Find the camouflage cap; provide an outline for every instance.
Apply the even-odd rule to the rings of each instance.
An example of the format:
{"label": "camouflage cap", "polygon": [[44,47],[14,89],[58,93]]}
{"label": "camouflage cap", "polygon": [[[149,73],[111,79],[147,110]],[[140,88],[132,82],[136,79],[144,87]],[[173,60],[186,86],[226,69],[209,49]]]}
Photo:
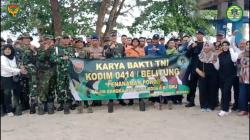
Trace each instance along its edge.
{"label": "camouflage cap", "polygon": [[110,41],[110,36],[105,36],[104,38],[104,42],[106,42]]}
{"label": "camouflage cap", "polygon": [[33,39],[30,35],[29,33],[23,33],[20,38],[20,39],[27,38],[29,38],[32,42]]}
{"label": "camouflage cap", "polygon": [[42,38],[47,39],[51,39],[51,40],[55,38],[51,35],[46,35]]}
{"label": "camouflage cap", "polygon": [[83,38],[81,37],[76,37],[75,40],[77,42],[81,41],[82,42],[83,42]]}
{"label": "camouflage cap", "polygon": [[21,40],[22,35],[19,35],[17,38],[17,40]]}
{"label": "camouflage cap", "polygon": [[65,33],[62,37],[62,39],[70,39],[70,36],[66,34]]}
{"label": "camouflage cap", "polygon": [[57,39],[61,39],[63,37],[59,36],[57,36],[55,37],[56,41]]}

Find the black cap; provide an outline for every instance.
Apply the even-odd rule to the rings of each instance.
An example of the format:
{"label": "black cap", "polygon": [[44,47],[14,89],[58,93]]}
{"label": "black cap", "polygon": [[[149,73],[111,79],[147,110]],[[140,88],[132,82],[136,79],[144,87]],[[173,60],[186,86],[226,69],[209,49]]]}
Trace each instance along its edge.
{"label": "black cap", "polygon": [[198,29],[196,32],[196,34],[200,34],[205,35],[204,31],[202,29]]}
{"label": "black cap", "polygon": [[99,37],[96,35],[92,35],[91,39],[95,39],[99,40]]}
{"label": "black cap", "polygon": [[163,37],[161,37],[160,40],[165,40],[165,38]]}
{"label": "black cap", "polygon": [[154,34],[152,38],[153,39],[159,39],[160,38],[159,34]]}

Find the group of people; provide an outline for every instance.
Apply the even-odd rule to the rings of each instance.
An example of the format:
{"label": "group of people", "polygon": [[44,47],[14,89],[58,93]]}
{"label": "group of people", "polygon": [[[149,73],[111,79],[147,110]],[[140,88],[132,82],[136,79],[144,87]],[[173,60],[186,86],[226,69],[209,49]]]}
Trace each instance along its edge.
{"label": "group of people", "polygon": [[[234,90],[234,103],[232,109],[240,111],[239,115],[243,116],[248,114],[249,90],[249,41],[242,40],[239,47],[237,46],[233,36],[229,42],[225,37],[224,33],[220,32],[216,35],[216,42],[212,43],[204,40],[205,33],[201,30],[196,31],[196,41],[191,43],[191,36],[185,35],[180,38],[171,38],[166,43],[164,38],[156,34],[151,38],[139,37],[141,38],[130,38],[125,35],[121,36],[121,43],[117,43],[117,32],[112,32],[110,36],[105,36],[100,44],[100,38],[96,35],[87,38],[85,43],[81,37],[69,37],[68,35],[58,36],[54,38],[50,35],[44,35],[39,39],[40,47],[31,45],[32,38],[28,33],[24,33],[13,43],[11,39],[7,39],[7,43],[1,38],[1,115],[7,114],[8,116],[21,115],[23,110],[29,109],[31,115],[36,113],[40,115],[47,113],[53,114],[54,110],[63,111],[68,114],[77,107],[85,106],[89,113],[93,112],[91,106],[101,106],[103,101],[93,101],[91,105],[86,101],[75,101],[69,89],[69,84],[68,69],[70,62],[69,58],[98,59],[106,59],[130,57],[136,58],[147,56],[162,57],[177,54],[181,52],[186,52],[185,55],[191,60],[184,77],[183,83],[189,86],[190,92],[187,96],[188,103],[185,107],[191,107],[195,106],[195,96],[197,85],[199,89],[200,105],[202,111],[212,112],[221,103],[221,111],[217,114],[220,116],[228,115],[230,111],[231,92],[232,86]],[[182,95],[168,96],[163,99],[166,104],[170,101],[175,104],[181,104],[183,99]],[[148,99],[156,105],[161,103],[159,96]],[[134,100],[130,99],[127,105],[124,100],[119,100],[119,104],[123,106],[128,105],[132,105]],[[221,100],[219,100],[219,90],[221,90]],[[113,99],[108,101],[113,104]],[[60,105],[57,108],[55,102]]]}

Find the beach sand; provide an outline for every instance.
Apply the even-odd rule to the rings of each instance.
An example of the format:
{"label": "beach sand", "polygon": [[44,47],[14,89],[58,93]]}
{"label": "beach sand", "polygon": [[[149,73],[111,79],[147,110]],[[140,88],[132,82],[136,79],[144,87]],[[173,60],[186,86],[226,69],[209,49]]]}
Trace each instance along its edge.
{"label": "beach sand", "polygon": [[107,112],[107,108],[106,104],[101,107],[93,107],[94,113],[87,113],[85,108],[83,114],[78,114],[77,110],[71,111],[71,114],[65,115],[61,112],[56,112],[55,114],[51,115],[46,114],[41,116],[36,114],[30,115],[28,111],[24,112],[22,116],[10,117],[5,116],[1,118],[1,140],[249,140],[249,116],[238,117],[236,112],[232,112],[229,116],[223,117],[218,117],[217,114],[219,110],[218,109],[212,112],[201,112],[198,104],[192,108],[184,108],[185,103],[181,105],[174,105],[172,110],[168,110],[167,105],[163,105],[162,111],[155,108],[147,101],[147,107],[145,112],[140,112],[139,110],[138,103],[132,106],[125,106],[115,105],[114,112],[110,113]]}

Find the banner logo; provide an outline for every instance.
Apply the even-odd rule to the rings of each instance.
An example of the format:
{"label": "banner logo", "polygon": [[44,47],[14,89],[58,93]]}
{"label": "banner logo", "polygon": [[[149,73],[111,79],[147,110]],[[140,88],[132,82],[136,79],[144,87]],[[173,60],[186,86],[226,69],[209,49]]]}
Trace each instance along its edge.
{"label": "banner logo", "polygon": [[240,6],[233,4],[232,6],[228,7],[226,14],[226,16],[230,21],[235,22],[240,21],[243,17],[243,10]]}
{"label": "banner logo", "polygon": [[20,10],[20,9],[19,5],[15,4],[12,4],[8,5],[8,12],[14,17],[16,17],[16,15]]}
{"label": "banner logo", "polygon": [[74,60],[72,61],[74,70],[76,73],[81,73],[83,71],[84,67],[84,61],[78,60]]}

